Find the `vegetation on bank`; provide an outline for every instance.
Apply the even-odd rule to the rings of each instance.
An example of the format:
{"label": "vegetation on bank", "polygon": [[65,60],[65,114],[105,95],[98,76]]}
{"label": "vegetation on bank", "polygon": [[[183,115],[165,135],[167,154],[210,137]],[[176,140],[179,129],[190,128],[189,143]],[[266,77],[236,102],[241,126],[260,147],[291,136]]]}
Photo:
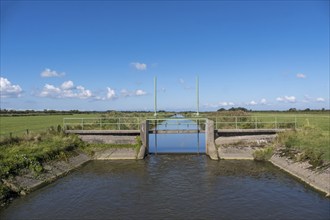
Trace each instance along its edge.
{"label": "vegetation on bank", "polygon": [[259,149],[254,151],[252,155],[253,155],[254,160],[259,161],[268,161],[272,156],[274,152],[274,147],[272,146],[267,146],[267,147]]}
{"label": "vegetation on bank", "polygon": [[80,149],[87,154],[91,156],[92,156],[96,153],[94,152],[97,151],[104,149],[113,148],[134,148],[137,154],[139,152],[142,145],[142,141],[140,137],[141,136],[136,136],[135,141],[136,139],[135,144],[113,144],[101,143],[85,144],[80,146]]}
{"label": "vegetation on bank", "polygon": [[140,137],[136,137],[136,144],[132,145],[126,144],[127,145],[103,144],[88,144],[82,141],[77,135],[65,134],[60,126],[56,127],[57,128],[52,127],[43,132],[26,134],[18,137],[17,136],[7,137],[0,141],[0,204],[5,202],[11,197],[15,195],[8,187],[3,184],[1,180],[9,178],[9,177],[18,175],[23,171],[29,171],[37,176],[45,171],[43,165],[44,163],[57,160],[67,160],[72,156],[76,155],[78,150],[90,155],[98,149],[111,148],[134,148],[138,152],[142,143]]}
{"label": "vegetation on bank", "polygon": [[280,133],[277,139],[277,144],[280,152],[282,156],[286,156],[296,161],[307,161],[314,167],[330,166],[330,145],[329,132],[325,132],[321,129],[317,127],[306,124],[302,129],[283,132],[284,133]]}

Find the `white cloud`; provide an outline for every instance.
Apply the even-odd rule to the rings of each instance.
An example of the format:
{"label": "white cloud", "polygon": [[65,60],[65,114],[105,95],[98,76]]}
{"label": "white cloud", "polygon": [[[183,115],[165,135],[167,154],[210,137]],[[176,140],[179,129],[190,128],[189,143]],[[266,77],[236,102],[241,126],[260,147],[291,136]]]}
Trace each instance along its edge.
{"label": "white cloud", "polygon": [[45,84],[39,96],[43,97],[58,98],[74,98],[85,99],[93,97],[93,95],[91,91],[87,89],[86,90],[83,86],[79,86],[75,87],[72,81],[66,81],[59,87],[49,84]]}
{"label": "white cloud", "polygon": [[315,99],[317,100],[315,101],[320,102],[325,102],[325,99],[321,97],[319,97]]}
{"label": "white cloud", "polygon": [[234,103],[232,102],[220,102],[219,105],[220,106],[224,107],[227,106],[234,106]]}
{"label": "white cloud", "polygon": [[257,105],[258,103],[253,100],[249,102],[248,105]]}
{"label": "white cloud", "polygon": [[143,63],[136,62],[132,62],[131,65],[136,69],[142,71],[147,69],[147,64]]}
{"label": "white cloud", "polygon": [[12,85],[10,81],[6,78],[0,77],[0,97],[3,98],[16,97],[20,97],[22,93],[22,90],[20,86],[18,85]]}
{"label": "white cloud", "polygon": [[107,87],[107,99],[112,99],[116,98],[116,94],[114,89],[112,89],[109,87]]}
{"label": "white cloud", "polygon": [[66,81],[62,83],[61,88],[65,90],[72,89],[74,88],[74,86],[73,82],[69,80],[70,81]]}
{"label": "white cloud", "polygon": [[131,96],[131,93],[126,89],[122,89],[120,92],[121,96],[126,97]]}
{"label": "white cloud", "polygon": [[264,98],[263,97],[260,101],[260,105],[261,104],[263,105],[267,103],[267,100]]}
{"label": "white cloud", "polygon": [[135,95],[138,96],[142,96],[148,94],[143,90],[139,89],[135,91]]}
{"label": "white cloud", "polygon": [[306,78],[306,75],[301,73],[296,74],[296,77],[299,78],[303,79]]}
{"label": "white cloud", "polygon": [[180,84],[184,84],[186,82],[181,78],[180,77],[179,82]]}
{"label": "white cloud", "polygon": [[282,102],[286,102],[295,103],[296,101],[296,97],[294,96],[283,96],[285,97],[280,97],[276,98],[277,101]]}
{"label": "white cloud", "polygon": [[40,94],[41,97],[51,97],[55,98],[56,97],[60,97],[61,95],[61,89],[49,84],[45,84],[45,85],[41,93]]}
{"label": "white cloud", "polygon": [[63,73],[59,73],[54,70],[51,70],[47,68],[42,72],[40,73],[41,77],[61,77],[65,75],[64,71]]}
{"label": "white cloud", "polygon": [[131,91],[126,89],[122,89],[120,92],[121,96],[124,97],[140,96],[146,95],[147,93],[147,92],[141,89],[138,89],[134,91]]}
{"label": "white cloud", "polygon": [[90,90],[86,89],[82,86],[77,86],[77,90],[80,92],[77,93],[77,97],[81,99],[84,99],[92,97],[92,92]]}

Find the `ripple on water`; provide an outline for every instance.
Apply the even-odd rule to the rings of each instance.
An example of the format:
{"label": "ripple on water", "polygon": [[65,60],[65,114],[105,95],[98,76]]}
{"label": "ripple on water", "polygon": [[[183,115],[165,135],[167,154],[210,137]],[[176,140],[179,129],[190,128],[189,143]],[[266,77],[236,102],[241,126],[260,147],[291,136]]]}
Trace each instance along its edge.
{"label": "ripple on water", "polygon": [[92,161],[69,175],[62,178],[54,183],[15,201],[6,209],[0,212],[0,219],[106,219],[216,219],[220,218],[225,219],[329,219],[330,211],[330,200],[268,163],[259,163],[252,161],[211,161],[206,156],[186,155],[160,155],[156,156],[149,156],[145,161]]}

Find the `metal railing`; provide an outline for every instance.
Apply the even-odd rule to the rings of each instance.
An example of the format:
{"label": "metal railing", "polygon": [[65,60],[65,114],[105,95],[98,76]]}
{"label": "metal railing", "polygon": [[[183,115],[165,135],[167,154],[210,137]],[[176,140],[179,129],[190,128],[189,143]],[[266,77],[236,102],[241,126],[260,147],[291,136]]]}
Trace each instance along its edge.
{"label": "metal railing", "polygon": [[63,126],[64,130],[138,130],[140,129],[140,125],[143,119],[142,118],[134,117],[114,117],[112,118],[64,118],[63,121]]}
{"label": "metal railing", "polygon": [[[274,116],[214,116],[203,118],[153,118],[131,117],[94,118],[63,118],[63,126],[65,130],[140,130],[140,125],[143,121],[148,120],[150,130],[161,125],[164,130],[169,129],[192,130],[197,128],[194,127],[197,123],[201,130],[205,129],[205,123],[207,119],[213,120],[215,124],[215,129],[297,129],[302,127],[309,119],[312,125],[314,124],[312,119],[322,120],[320,118],[301,116],[284,116],[278,115]],[[326,125],[329,121],[329,117],[323,117]]]}
{"label": "metal railing", "polygon": [[269,116],[223,116],[221,117],[210,117],[210,119],[214,121],[215,125],[215,129],[297,129],[298,127],[297,118],[295,115],[294,117],[288,116],[273,116],[275,117]]}
{"label": "metal railing", "polygon": [[149,123],[149,130],[155,130],[153,129],[162,130],[205,130],[205,124],[207,119],[205,118],[161,118],[159,119],[147,119]]}

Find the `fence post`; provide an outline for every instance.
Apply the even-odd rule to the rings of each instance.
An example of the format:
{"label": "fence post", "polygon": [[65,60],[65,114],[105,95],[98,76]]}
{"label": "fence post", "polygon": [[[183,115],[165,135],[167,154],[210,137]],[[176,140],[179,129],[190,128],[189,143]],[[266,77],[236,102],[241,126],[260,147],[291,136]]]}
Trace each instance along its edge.
{"label": "fence post", "polygon": [[235,116],[235,125],[236,131],[238,128],[237,116]]}
{"label": "fence post", "polygon": [[84,130],[84,119],[83,117],[81,123],[82,123],[81,127],[82,125],[82,130]]}
{"label": "fence post", "polygon": [[138,126],[138,130],[140,130],[140,118],[139,117],[135,118],[137,119]]}
{"label": "fence post", "polygon": [[277,129],[277,117],[275,115],[275,129]]}
{"label": "fence post", "polygon": [[255,129],[257,129],[257,115],[255,118]]}
{"label": "fence post", "polygon": [[295,129],[297,129],[297,116],[295,114]]}
{"label": "fence post", "polygon": [[120,129],[120,118],[118,118],[117,123],[117,127],[119,131]]}
{"label": "fence post", "polygon": [[216,127],[215,125],[216,129],[218,129],[218,125],[217,118],[216,116],[215,120],[216,118],[215,122],[216,121],[215,123]]}
{"label": "fence post", "polygon": [[100,130],[102,130],[102,118],[100,118]]}

